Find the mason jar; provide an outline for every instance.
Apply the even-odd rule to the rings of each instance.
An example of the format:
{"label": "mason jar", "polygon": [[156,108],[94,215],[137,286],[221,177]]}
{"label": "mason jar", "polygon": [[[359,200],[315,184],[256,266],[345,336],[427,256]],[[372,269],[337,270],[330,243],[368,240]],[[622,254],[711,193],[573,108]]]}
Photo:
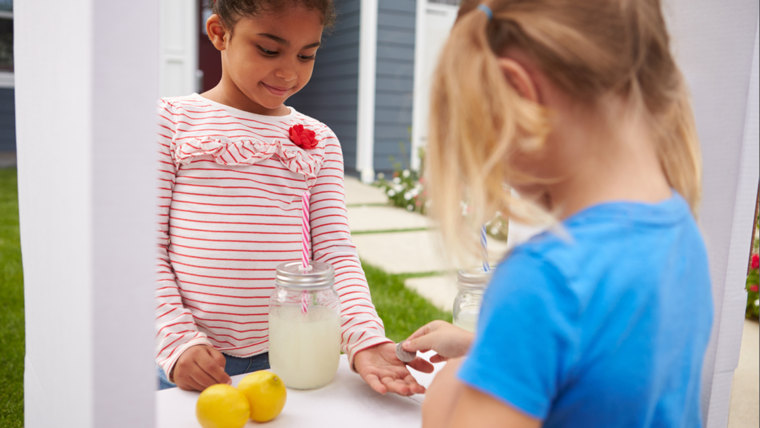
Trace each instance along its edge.
{"label": "mason jar", "polygon": [[453,310],[453,324],[471,332],[475,332],[484,292],[491,276],[491,271],[485,271],[481,268],[472,268],[474,269],[459,270],[457,274],[457,287],[458,291],[454,301]]}
{"label": "mason jar", "polygon": [[340,303],[334,287],[334,273],[331,265],[319,262],[312,262],[308,268],[304,270],[301,261],[282,263],[276,270],[274,291],[270,299],[269,316],[269,359],[271,370],[281,378],[287,387],[298,389],[313,389],[321,387],[331,382],[338,368],[340,356]]}

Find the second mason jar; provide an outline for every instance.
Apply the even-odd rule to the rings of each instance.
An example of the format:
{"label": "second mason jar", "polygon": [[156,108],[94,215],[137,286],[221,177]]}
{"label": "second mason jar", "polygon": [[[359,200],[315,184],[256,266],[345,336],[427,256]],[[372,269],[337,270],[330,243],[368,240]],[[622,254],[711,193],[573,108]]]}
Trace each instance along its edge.
{"label": "second mason jar", "polygon": [[469,331],[474,332],[476,327],[484,292],[491,277],[491,271],[484,271],[483,268],[472,268],[474,269],[459,270],[457,276],[457,286],[458,290],[453,307],[453,324]]}
{"label": "second mason jar", "polygon": [[272,371],[281,377],[286,386],[295,389],[313,389],[321,387],[331,382],[337,370],[340,356],[340,303],[334,287],[333,269],[331,265],[319,262],[312,262],[309,268],[304,269],[301,262],[288,262],[278,266],[275,278],[275,289],[270,299],[269,318],[269,360]]}

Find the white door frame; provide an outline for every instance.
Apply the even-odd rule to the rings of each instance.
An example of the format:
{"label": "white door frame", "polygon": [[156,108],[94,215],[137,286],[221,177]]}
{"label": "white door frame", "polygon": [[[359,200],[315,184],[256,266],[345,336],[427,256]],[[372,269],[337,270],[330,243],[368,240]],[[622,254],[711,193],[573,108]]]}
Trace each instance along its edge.
{"label": "white door frame", "polygon": [[357,146],[356,169],[359,173],[361,181],[365,183],[370,183],[374,181],[374,140],[375,118],[376,70],[377,48],[378,0],[361,0],[360,9],[360,29],[359,62],[357,124]]}
{"label": "white door frame", "polygon": [[160,37],[161,55],[159,71],[160,91],[161,96],[177,96],[186,95],[200,90],[198,75],[198,58],[199,20],[198,2],[194,0],[160,0]]}
{"label": "white door frame", "polygon": [[[419,155],[420,149],[426,146],[428,133],[429,89],[432,76],[431,70],[434,64],[428,64],[430,56],[426,50],[430,48],[430,42],[427,38],[428,34],[430,14],[442,15],[446,19],[450,19],[452,25],[459,7],[450,5],[431,3],[427,0],[417,0],[416,11],[415,42],[413,102],[412,134],[410,164],[412,170],[419,170],[421,163]],[[442,33],[440,37],[445,38],[448,33]]]}

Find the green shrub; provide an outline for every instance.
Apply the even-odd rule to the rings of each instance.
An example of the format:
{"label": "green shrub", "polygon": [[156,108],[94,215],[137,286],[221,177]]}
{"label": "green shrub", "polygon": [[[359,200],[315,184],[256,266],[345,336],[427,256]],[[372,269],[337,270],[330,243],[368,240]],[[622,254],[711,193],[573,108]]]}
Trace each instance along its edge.
{"label": "green shrub", "polygon": [[407,169],[395,170],[392,177],[389,181],[382,172],[377,175],[377,180],[374,185],[381,188],[393,206],[399,207],[411,212],[426,213],[428,204],[426,200],[426,194],[423,179],[418,171]]}
{"label": "green shrub", "polygon": [[756,215],[751,248],[750,263],[746,280],[745,287],[747,291],[747,299],[745,316],[750,319],[758,320],[760,317],[760,294],[758,290],[759,279],[758,270],[760,263],[758,252],[758,248],[760,241],[758,234],[760,229],[760,215]]}

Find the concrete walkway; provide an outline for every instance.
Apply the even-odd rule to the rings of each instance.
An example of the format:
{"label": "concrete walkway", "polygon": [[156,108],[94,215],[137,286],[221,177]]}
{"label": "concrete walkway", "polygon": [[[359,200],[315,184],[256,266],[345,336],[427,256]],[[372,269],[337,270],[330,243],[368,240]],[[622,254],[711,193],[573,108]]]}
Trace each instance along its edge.
{"label": "concrete walkway", "polygon": [[[405,285],[414,290],[440,308],[451,312],[457,290],[455,283],[455,268],[445,257],[438,234],[433,229],[433,225],[429,217],[388,205],[387,198],[381,189],[363,184],[352,178],[346,178],[346,200],[348,208],[348,218],[353,240],[357,247],[361,259],[370,264],[392,274],[415,274],[414,278],[406,279]],[[489,239],[488,244],[490,262],[494,265],[506,251],[507,247],[506,243]]]}
{"label": "concrete walkway", "polygon": [[742,335],[741,349],[737,368],[734,374],[730,400],[728,428],[737,428],[760,427],[760,364],[759,347],[760,329],[757,321],[745,320]]}
{"label": "concrete walkway", "polygon": [[[348,207],[349,225],[352,231],[352,239],[357,246],[360,258],[370,264],[393,274],[419,274],[405,281],[406,286],[416,291],[435,305],[451,312],[456,291],[454,269],[445,259],[441,249],[441,243],[428,217],[389,206],[381,189],[363,184],[353,178],[346,178],[346,200]],[[758,341],[758,323],[754,321],[745,321],[739,362],[732,387],[728,428],[760,427],[759,404],[760,403]],[[488,245],[491,263],[495,263],[508,248],[504,243],[489,239]],[[510,244],[526,239],[534,231],[510,225]]]}
{"label": "concrete walkway", "polygon": [[16,152],[0,152],[0,168],[16,167],[17,164],[16,159]]}

